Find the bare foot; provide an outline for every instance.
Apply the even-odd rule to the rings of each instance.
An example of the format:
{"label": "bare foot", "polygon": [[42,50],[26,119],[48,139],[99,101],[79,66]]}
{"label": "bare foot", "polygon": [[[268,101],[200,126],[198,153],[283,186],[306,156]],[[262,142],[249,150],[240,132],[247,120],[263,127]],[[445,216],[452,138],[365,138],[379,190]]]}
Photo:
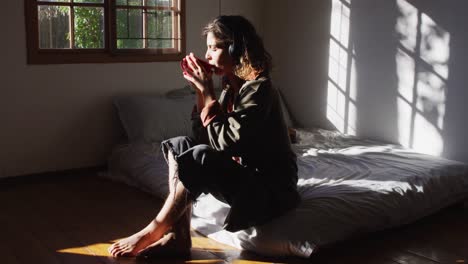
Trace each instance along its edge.
{"label": "bare foot", "polygon": [[156,226],[157,225],[152,222],[145,228],[139,232],[132,235],[126,238],[122,239],[110,246],[108,250],[110,254],[114,257],[126,256],[130,257],[135,256],[142,250],[146,248],[150,245],[160,240],[164,233],[158,234]]}
{"label": "bare foot", "polygon": [[150,245],[139,253],[138,256],[145,257],[179,257],[184,258],[190,256],[190,251],[192,244],[191,239],[190,230],[191,208],[188,208],[175,224],[170,232],[164,235],[161,239],[154,243]]}
{"label": "bare foot", "polygon": [[155,243],[149,246],[138,254],[139,257],[182,257],[180,258],[188,257],[190,254],[191,243],[190,236],[188,239],[183,237],[178,236],[175,232],[170,232],[165,235],[159,240]]}
{"label": "bare foot", "polygon": [[[149,225],[139,232],[129,237],[123,239],[110,246],[108,250],[113,257],[128,256],[137,256],[142,250],[146,249],[150,246],[153,248],[164,248],[173,243],[170,241],[175,241],[178,247],[185,249],[188,248],[190,253],[191,242],[190,233],[191,202],[187,200],[187,192],[182,184],[176,181],[174,188],[169,192],[175,196],[172,198],[167,198],[162,208],[156,217]],[[174,230],[172,235],[169,235],[162,239],[166,232],[172,228]],[[177,179],[174,175],[172,178]]]}

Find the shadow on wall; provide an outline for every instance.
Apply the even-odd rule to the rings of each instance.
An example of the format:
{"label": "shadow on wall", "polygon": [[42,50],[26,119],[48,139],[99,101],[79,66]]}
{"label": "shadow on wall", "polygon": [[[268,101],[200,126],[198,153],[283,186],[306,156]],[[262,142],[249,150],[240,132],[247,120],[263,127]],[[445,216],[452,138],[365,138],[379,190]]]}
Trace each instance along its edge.
{"label": "shadow on wall", "polygon": [[467,37],[463,32],[463,25],[467,23],[461,12],[468,4],[461,1],[442,1],[397,0],[393,1],[379,0],[332,0],[329,59],[327,117],[341,132],[392,142],[397,142],[421,152],[468,162],[468,145],[463,138],[468,129],[464,115],[468,108],[462,99],[467,98],[468,92],[464,88],[466,75],[462,70],[467,68],[466,51]]}

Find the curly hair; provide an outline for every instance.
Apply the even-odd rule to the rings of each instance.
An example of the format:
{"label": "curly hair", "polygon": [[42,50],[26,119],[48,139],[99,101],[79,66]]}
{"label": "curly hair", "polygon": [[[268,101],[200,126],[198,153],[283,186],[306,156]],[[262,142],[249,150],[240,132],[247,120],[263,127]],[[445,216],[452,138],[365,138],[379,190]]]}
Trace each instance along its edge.
{"label": "curly hair", "polygon": [[257,33],[253,25],[244,17],[236,15],[232,15],[228,16],[224,15],[216,18],[205,27],[203,31],[203,36],[207,36],[211,32],[219,41],[218,45],[228,49],[230,55],[233,59],[234,63],[234,73],[241,78],[245,79],[253,72],[258,73],[269,74],[272,66],[272,59],[270,54],[265,50],[262,39]]}

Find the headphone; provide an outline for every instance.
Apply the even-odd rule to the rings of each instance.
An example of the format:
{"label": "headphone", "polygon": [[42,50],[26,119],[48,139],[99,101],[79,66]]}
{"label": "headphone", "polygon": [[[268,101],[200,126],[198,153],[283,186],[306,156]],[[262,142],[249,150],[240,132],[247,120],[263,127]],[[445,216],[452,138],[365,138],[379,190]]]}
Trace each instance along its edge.
{"label": "headphone", "polygon": [[219,18],[219,22],[223,25],[231,32],[232,36],[232,42],[228,47],[228,52],[231,57],[237,60],[238,59],[243,55],[244,51],[244,47],[243,43],[242,43],[244,39],[243,35],[240,31],[240,18],[242,17],[236,16],[220,16]]}
{"label": "headphone", "polygon": [[241,57],[242,56],[244,52],[244,48],[242,42],[241,44],[241,39],[243,39],[243,37],[241,37],[239,33],[237,33],[233,32],[233,41],[230,45],[229,44],[228,51],[231,57],[236,58],[236,59]]}

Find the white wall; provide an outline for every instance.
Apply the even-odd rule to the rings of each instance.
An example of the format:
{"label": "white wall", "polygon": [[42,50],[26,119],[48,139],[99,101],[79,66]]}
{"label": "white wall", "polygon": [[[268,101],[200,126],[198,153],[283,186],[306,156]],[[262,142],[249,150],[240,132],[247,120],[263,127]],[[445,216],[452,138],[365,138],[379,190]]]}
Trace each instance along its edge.
{"label": "white wall", "polygon": [[[455,0],[410,0],[409,4],[419,11],[425,22],[432,21],[435,26],[427,27],[419,33],[423,41],[435,43],[421,47],[431,51],[435,61],[425,60],[421,54],[415,59],[418,70],[414,67],[404,68],[397,60],[397,52],[413,27],[409,24],[403,27],[403,33],[396,33],[396,25],[403,15],[399,5],[407,0],[351,0],[351,42],[355,50],[356,119],[355,126],[357,136],[401,143],[408,146],[407,138],[409,133],[413,133],[413,147],[422,152],[434,152],[443,157],[468,162],[468,124],[467,120],[468,78],[468,35],[465,28],[468,23],[468,18],[465,13],[468,8],[468,2]],[[266,11],[265,22],[266,42],[276,59],[275,79],[285,94],[299,125],[309,127],[313,126],[326,127],[330,124],[326,121],[328,64],[328,44],[330,36],[331,0],[315,1],[299,0],[286,2],[277,0],[271,0]],[[411,110],[417,110],[421,122],[411,121],[412,115],[403,112],[399,106],[401,89],[408,88],[418,95]],[[437,82],[431,83],[432,79],[422,76],[428,73],[433,77],[432,70],[428,69],[428,65],[448,68],[448,75],[441,86]],[[437,42],[449,33],[449,61],[436,61],[442,57],[445,51]],[[415,76],[420,82],[415,87],[412,82],[404,83],[404,76]],[[442,145],[440,151],[434,151],[438,144]]]}
{"label": "white wall", "polygon": [[329,1],[319,0],[321,1],[299,0],[291,1],[271,0],[266,5],[264,17],[265,35],[264,41],[267,48],[272,54],[274,67],[272,75],[276,86],[280,88],[293,115],[299,125],[305,127],[311,127],[319,125],[326,126],[328,122],[324,120],[326,105],[326,79],[328,60],[328,46],[330,6]]}
{"label": "white wall", "polygon": [[[112,147],[116,142],[118,129],[111,103],[112,97],[125,94],[160,93],[175,88],[179,88],[185,85],[185,81],[180,75],[179,62],[101,64],[47,65],[27,65],[23,1],[7,0],[0,11],[0,21],[3,31],[0,49],[3,53],[0,62],[0,124],[0,177],[4,177],[101,165],[105,163]],[[219,0],[186,0],[187,52],[192,51],[203,56],[206,45],[201,37],[201,29],[209,20],[219,14]],[[222,13],[241,13],[258,24],[261,11],[259,1],[233,1],[223,0],[221,5]]]}
{"label": "white wall", "polygon": [[[419,151],[461,161],[468,162],[468,142],[465,138],[468,133],[468,124],[467,120],[468,106],[466,102],[468,95],[467,83],[468,53],[466,49],[468,42],[465,26],[468,22],[465,11],[468,7],[468,2],[455,0],[439,1],[435,0],[413,1],[359,0],[352,3],[351,29],[355,46],[358,82],[358,118],[357,127],[358,135],[400,143],[414,148]],[[409,97],[409,101],[418,102],[411,107],[406,103],[402,104],[401,95],[405,89],[417,95],[413,98]],[[414,33],[415,39],[420,38],[421,45],[416,53],[401,51],[413,45],[411,40]],[[405,84],[405,78],[413,76],[417,85]],[[415,114],[415,120],[411,122],[412,114],[404,113],[403,108],[412,109]],[[415,18],[420,15],[419,30],[417,19],[412,22],[412,16],[408,14],[413,12]],[[405,25],[402,30],[395,30],[397,24]],[[407,138],[412,132],[413,142],[409,143]],[[405,60],[398,59],[401,53],[405,54]],[[406,62],[413,61],[414,66]],[[413,67],[404,68],[405,64]]]}

